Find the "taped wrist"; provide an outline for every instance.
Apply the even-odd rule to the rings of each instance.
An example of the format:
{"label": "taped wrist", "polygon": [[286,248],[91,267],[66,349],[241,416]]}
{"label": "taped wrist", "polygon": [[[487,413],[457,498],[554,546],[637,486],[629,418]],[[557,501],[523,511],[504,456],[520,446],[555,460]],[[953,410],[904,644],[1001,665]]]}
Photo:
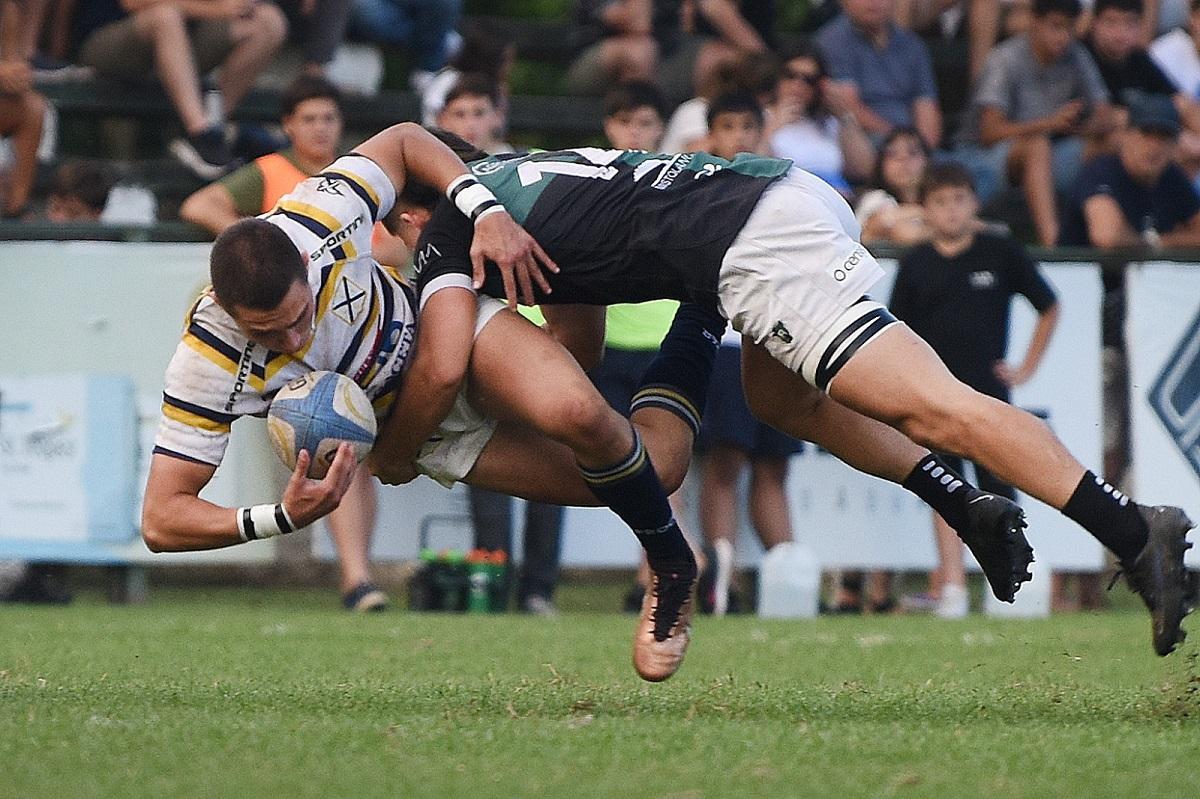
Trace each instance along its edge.
{"label": "taped wrist", "polygon": [[296,528],[281,503],[244,507],[237,509],[237,525],[239,534],[243,541],[263,539],[293,532]]}
{"label": "taped wrist", "polygon": [[505,210],[490,190],[476,180],[473,176],[466,174],[458,177],[451,181],[446,190],[446,195],[456,206],[460,211],[474,222],[489,214]]}

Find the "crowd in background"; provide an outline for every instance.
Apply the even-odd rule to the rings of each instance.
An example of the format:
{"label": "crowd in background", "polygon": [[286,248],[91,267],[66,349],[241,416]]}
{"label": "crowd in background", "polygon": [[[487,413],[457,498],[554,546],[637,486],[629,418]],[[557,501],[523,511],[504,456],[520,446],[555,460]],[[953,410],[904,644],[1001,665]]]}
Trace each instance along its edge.
{"label": "crowd in background", "polygon": [[[803,36],[778,31],[778,13],[788,0],[577,0],[575,12],[581,46],[562,80],[562,94],[603,96],[603,129],[608,146],[676,152],[702,149],[728,158],[744,150],[788,159],[828,181],[853,204],[866,242],[906,246],[901,317],[926,313],[920,286],[957,259],[1014,276],[1002,299],[1025,295],[1047,322],[1048,342],[1056,300],[1010,233],[1033,244],[1102,247],[1200,247],[1200,0],[810,0]],[[240,217],[266,212],[299,181],[318,172],[345,144],[342,96],[365,88],[333,67],[346,38],[405,51],[408,89],[420,95],[421,121],[450,130],[488,153],[509,152],[507,119],[517,52],[512,42],[464,23],[458,0],[2,0],[0,20],[0,135],[6,139],[0,211],[4,218],[66,221],[124,220],[110,166],[97,160],[53,162],[53,109],[37,90],[38,82],[79,78],[81,68],[100,79],[160,87],[176,116],[168,153],[204,184],[180,205],[179,217],[216,234]],[[738,338],[725,340],[704,432],[700,532],[711,576],[702,586],[701,606],[721,612],[729,607],[738,482],[743,471],[750,473],[750,516],[765,548],[792,539],[783,492],[789,456],[800,447],[749,417],[736,379]],[[656,348],[674,308],[668,302],[653,308],[614,308],[609,317],[609,359],[595,377],[606,397],[622,411],[629,374]],[[532,507],[527,518],[518,605],[529,612],[552,614],[562,510]],[[371,580],[368,560],[375,488],[364,472],[354,495],[371,512],[366,534],[343,532],[336,513],[332,519],[347,608],[374,609],[388,601]],[[292,52],[277,128],[229,124],[252,87],[284,60]],[[931,583],[931,602],[943,616],[966,613],[961,570],[947,565],[961,555],[943,524],[938,533],[942,565]],[[888,610],[894,605],[887,575],[849,576],[833,602],[840,608]],[[472,499],[479,540],[490,548],[510,550],[508,501],[479,493]],[[1023,361],[1001,367],[1005,354],[971,365],[995,397],[1030,378],[1042,353],[1031,349]],[[373,241],[377,259],[399,269],[408,258],[403,246],[380,226]],[[54,163],[37,196],[39,161]],[[992,324],[1007,329],[1007,309]]]}

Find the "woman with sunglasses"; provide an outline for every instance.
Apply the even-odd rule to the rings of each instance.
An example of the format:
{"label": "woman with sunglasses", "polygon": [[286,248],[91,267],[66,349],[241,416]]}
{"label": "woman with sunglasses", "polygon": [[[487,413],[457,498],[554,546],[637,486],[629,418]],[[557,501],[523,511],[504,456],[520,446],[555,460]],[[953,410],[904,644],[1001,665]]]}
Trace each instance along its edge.
{"label": "woman with sunglasses", "polygon": [[823,60],[814,46],[802,44],[786,52],[776,83],[774,100],[767,106],[767,124],[764,138],[771,156],[791,159],[795,165],[815,174],[847,196],[852,195],[851,184],[869,179],[874,165],[874,150],[868,137],[851,113],[843,93],[828,77]]}

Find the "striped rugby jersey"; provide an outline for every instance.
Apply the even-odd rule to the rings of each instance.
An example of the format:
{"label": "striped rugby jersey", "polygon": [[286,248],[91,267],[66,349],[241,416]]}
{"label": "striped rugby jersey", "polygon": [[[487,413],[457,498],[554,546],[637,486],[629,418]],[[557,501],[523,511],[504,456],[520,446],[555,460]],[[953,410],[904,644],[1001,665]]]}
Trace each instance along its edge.
{"label": "striped rugby jersey", "polygon": [[316,301],[314,335],[304,350],[293,355],[270,351],[249,341],[232,319],[207,293],[199,299],[187,315],[184,334],[166,371],[161,420],[155,442],[154,452],[213,465],[221,463],[233,420],[246,414],[264,416],[275,393],[293,378],[313,370],[335,371],[353,378],[370,397],[381,420],[393,402],[415,338],[416,308],[414,292],[394,271],[375,262],[370,251],[373,224],[388,213],[396,200],[394,186],[380,168],[366,156],[343,156],[318,175],[301,182],[269,212],[260,216],[281,228],[302,252],[309,252],[308,279]]}

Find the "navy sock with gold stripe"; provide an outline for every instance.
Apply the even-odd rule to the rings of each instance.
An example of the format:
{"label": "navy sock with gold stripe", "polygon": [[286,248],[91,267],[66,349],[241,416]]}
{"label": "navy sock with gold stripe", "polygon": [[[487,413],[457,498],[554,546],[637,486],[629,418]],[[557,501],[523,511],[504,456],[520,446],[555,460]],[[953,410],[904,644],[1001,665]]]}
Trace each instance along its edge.
{"label": "navy sock with gold stripe", "polygon": [[677,311],[671,326],[661,344],[658,354],[648,367],[642,378],[641,386],[632,399],[630,410],[631,414],[640,408],[657,407],[675,414],[691,427],[694,435],[698,433],[717,349],[727,324],[725,319],[718,314],[691,303],[682,303]]}

